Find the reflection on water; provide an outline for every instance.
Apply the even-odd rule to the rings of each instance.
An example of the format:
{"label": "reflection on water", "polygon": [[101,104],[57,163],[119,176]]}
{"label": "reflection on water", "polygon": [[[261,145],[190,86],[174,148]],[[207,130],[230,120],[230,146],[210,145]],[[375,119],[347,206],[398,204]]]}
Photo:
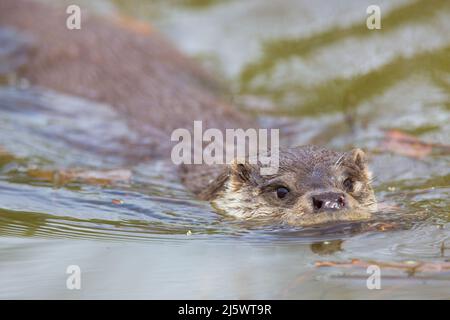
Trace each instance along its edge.
{"label": "reflection on water", "polygon": [[[378,214],[375,220],[357,224],[303,228],[252,225],[216,214],[207,203],[195,200],[183,189],[172,166],[164,160],[138,162],[133,160],[147,153],[152,141],[143,141],[107,106],[35,87],[16,77],[12,70],[26,62],[20,53],[30,40],[14,34],[14,30],[0,29],[0,71],[5,75],[0,78],[0,179],[0,298],[304,298],[449,298],[450,272],[429,272],[411,276],[402,271],[383,271],[382,291],[367,291],[365,269],[315,268],[317,260],[346,261],[353,259],[390,262],[407,261],[443,263],[450,259],[449,164],[448,152],[434,152],[422,158],[411,158],[386,152],[380,145],[387,129],[399,129],[430,143],[446,145],[450,134],[450,3],[444,0],[412,1],[379,1],[383,12],[383,30],[367,31],[364,27],[366,2],[345,0],[338,8],[327,1],[279,1],[275,5],[268,1],[113,1],[97,2],[96,9],[109,13],[113,9],[151,21],[183,50],[223,77],[229,84],[235,102],[251,113],[257,111],[262,120],[281,127],[285,144],[325,144],[338,149],[346,149],[355,145],[366,148],[371,156],[378,199],[386,209]],[[79,264],[83,271],[83,289],[78,291],[65,290],[66,266]],[[123,179],[112,179],[108,172],[125,172]],[[394,230],[380,228],[379,221],[397,226]],[[99,178],[86,180],[94,171]]]}

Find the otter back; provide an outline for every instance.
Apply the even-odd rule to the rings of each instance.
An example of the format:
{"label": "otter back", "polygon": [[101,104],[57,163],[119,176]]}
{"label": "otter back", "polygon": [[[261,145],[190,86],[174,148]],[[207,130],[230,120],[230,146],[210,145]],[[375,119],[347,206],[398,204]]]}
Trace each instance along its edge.
{"label": "otter back", "polygon": [[220,85],[193,62],[181,54],[155,32],[149,34],[142,34],[115,23],[111,20],[90,14],[83,7],[81,30],[70,30],[66,28],[67,15],[64,7],[53,7],[27,0],[0,0],[0,26],[12,27],[31,36],[34,40],[34,47],[30,52],[29,61],[21,72],[32,84],[79,96],[111,105],[117,111],[130,123],[132,128],[144,135],[158,135],[162,145],[171,146],[170,133],[177,128],[191,129],[194,120],[203,120],[205,128],[212,127],[220,129],[255,127],[252,121],[242,116],[223,100],[220,91]]}

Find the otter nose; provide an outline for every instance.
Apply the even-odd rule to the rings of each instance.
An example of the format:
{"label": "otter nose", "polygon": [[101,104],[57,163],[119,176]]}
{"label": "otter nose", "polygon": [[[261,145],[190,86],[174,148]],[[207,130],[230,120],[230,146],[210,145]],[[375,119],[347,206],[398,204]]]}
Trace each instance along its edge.
{"label": "otter nose", "polygon": [[317,194],[312,196],[312,204],[315,212],[327,210],[338,210],[342,209],[346,206],[345,197],[344,193],[328,192]]}

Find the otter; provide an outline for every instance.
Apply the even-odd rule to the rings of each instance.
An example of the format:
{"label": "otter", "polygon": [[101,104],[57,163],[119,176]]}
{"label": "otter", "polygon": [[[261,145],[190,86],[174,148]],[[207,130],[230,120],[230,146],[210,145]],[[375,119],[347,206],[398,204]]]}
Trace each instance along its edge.
{"label": "otter", "polygon": [[[16,72],[33,85],[104,103],[114,108],[147,143],[148,158],[167,157],[171,148],[170,133],[177,128],[190,128],[194,120],[202,120],[205,128],[216,128],[222,131],[231,128],[258,128],[258,123],[254,118],[239,111],[227,101],[223,86],[193,61],[184,56],[153,29],[144,33],[133,30],[110,19],[92,14],[82,9],[82,30],[69,30],[64,26],[67,15],[63,7],[52,6],[30,0],[0,0],[0,28],[12,28],[32,40],[26,45],[27,61]],[[245,220],[279,221],[294,225],[306,226],[339,221],[351,221],[369,218],[377,207],[366,157],[360,148],[347,152],[338,152],[315,146],[300,146],[279,150],[279,169],[276,174],[263,176],[259,174],[259,165],[237,160],[227,165],[179,165],[179,178],[191,192],[199,198],[210,202],[216,210]],[[134,155],[133,146],[124,146],[125,153]],[[140,153],[139,158],[147,158]]]}
{"label": "otter", "polygon": [[366,156],[361,149],[355,149],[349,152],[338,152],[329,150],[316,146],[301,146],[293,148],[281,149],[279,153],[280,161],[278,173],[271,175],[260,175],[259,166],[235,161],[227,168],[199,194],[201,198],[211,201],[213,206],[226,213],[245,219],[272,220],[277,219],[290,224],[303,226],[320,224],[333,221],[350,221],[370,218],[372,212],[376,211],[377,207],[374,192],[371,186],[371,173],[368,168]]}

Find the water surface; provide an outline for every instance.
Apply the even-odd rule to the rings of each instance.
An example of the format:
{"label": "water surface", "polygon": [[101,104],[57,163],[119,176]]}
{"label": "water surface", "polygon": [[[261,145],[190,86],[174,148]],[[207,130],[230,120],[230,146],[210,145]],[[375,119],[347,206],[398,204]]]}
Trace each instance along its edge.
{"label": "water surface", "polygon": [[[334,1],[161,1],[95,1],[95,9],[102,14],[126,14],[152,23],[184,51],[220,77],[229,88],[229,98],[245,112],[257,114],[261,120],[282,127],[282,141],[288,145],[312,143],[343,150],[358,146],[366,149],[370,155],[377,197],[386,210],[377,219],[397,223],[396,230],[370,230],[359,224],[304,228],[251,225],[215,213],[207,203],[196,200],[181,185],[171,164],[161,160],[130,164],[122,152],[123,141],[139,144],[139,139],[108,106],[37,87],[15,76],[13,70],[24,62],[12,30],[2,30],[2,73],[0,94],[0,298],[413,298],[450,298],[450,273],[449,269],[412,273],[404,270],[382,269],[382,290],[367,290],[365,268],[316,267],[316,263],[322,261],[344,262],[354,259],[387,263],[428,263],[441,267],[450,261],[450,159],[446,148],[450,135],[450,3],[446,1],[378,1],[382,9],[382,30],[370,31],[365,28],[367,1],[343,1],[337,6]],[[433,150],[419,157],[405,156],[385,149],[383,145],[387,132],[394,128],[421,140]],[[66,268],[74,263],[82,269],[82,290],[66,290]]]}

